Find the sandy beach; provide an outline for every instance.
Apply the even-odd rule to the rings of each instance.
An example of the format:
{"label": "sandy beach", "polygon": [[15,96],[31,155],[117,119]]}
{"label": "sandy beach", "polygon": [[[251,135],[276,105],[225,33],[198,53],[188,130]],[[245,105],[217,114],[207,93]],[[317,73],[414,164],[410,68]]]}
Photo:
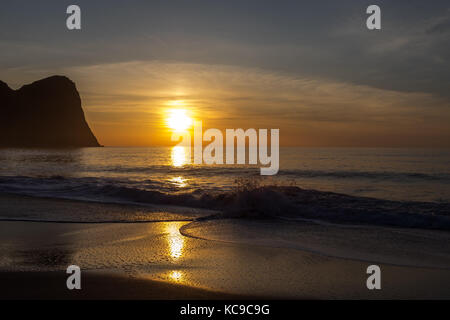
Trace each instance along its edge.
{"label": "sandy beach", "polygon": [[[258,298],[367,299],[407,299],[450,298],[450,270],[446,267],[448,254],[444,248],[440,255],[424,252],[417,252],[416,258],[411,250],[397,263],[378,263],[375,258],[389,262],[391,257],[383,257],[371,243],[370,232],[363,230],[368,247],[373,248],[374,255],[367,254],[366,259],[355,259],[365,248],[350,248],[346,242],[338,243],[329,254],[324,254],[318,246],[306,239],[290,239],[303,242],[304,250],[286,244],[281,237],[272,232],[271,238],[278,238],[279,242],[266,243],[267,235],[261,235],[260,242],[250,241],[252,226],[238,220],[220,221],[222,233],[214,231],[214,221],[208,222],[202,230],[199,222],[185,221],[194,218],[187,215],[183,221],[161,221],[134,223],[76,223],[17,221],[7,221],[5,217],[0,223],[0,281],[6,290],[2,290],[1,298],[12,298],[151,299],[187,299]],[[121,206],[106,204],[2,195],[0,216],[4,217],[13,210],[29,210],[36,213],[40,211],[78,210],[84,206],[90,210],[120,210]],[[366,267],[375,262],[382,268],[382,290],[372,291],[366,288]],[[79,265],[82,271],[82,290],[76,292],[67,290],[65,285],[67,265]],[[331,243],[338,233],[333,226],[308,226],[300,223],[306,237],[315,238],[326,228]],[[420,237],[437,236],[439,241],[448,236],[446,232],[436,234],[424,230]],[[250,232],[244,238],[236,225],[227,233],[227,223],[237,224]],[[397,238],[398,253],[405,252],[407,247]],[[419,267],[414,265],[417,257],[429,266]],[[395,246],[390,248],[383,246],[390,255],[395,257]],[[320,242],[327,248],[326,237],[320,237]],[[358,237],[357,227],[352,227],[353,237]],[[128,210],[147,210],[144,208],[130,206]],[[435,250],[432,240],[427,250]],[[411,238],[411,230],[402,230]],[[211,233],[216,235],[216,239],[208,239]],[[384,234],[398,232],[383,230]],[[414,247],[419,251],[427,248]]]}

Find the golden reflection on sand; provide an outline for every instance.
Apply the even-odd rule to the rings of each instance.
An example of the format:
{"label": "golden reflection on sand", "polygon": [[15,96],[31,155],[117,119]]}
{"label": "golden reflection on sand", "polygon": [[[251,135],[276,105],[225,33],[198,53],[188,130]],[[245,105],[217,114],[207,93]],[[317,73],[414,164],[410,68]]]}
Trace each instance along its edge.
{"label": "golden reflection on sand", "polygon": [[170,222],[165,225],[165,231],[167,234],[167,238],[168,254],[172,260],[177,260],[182,257],[184,250],[184,241],[185,241],[184,237],[180,234],[179,229],[184,223],[182,222]]}

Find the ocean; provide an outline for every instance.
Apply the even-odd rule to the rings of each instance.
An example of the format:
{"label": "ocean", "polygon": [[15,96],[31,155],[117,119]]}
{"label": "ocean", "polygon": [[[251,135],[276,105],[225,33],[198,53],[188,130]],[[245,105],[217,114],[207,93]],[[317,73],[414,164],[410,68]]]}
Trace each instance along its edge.
{"label": "ocean", "polygon": [[186,149],[179,147],[126,147],[105,147],[58,150],[32,149],[0,149],[0,191],[4,192],[49,197],[118,202],[122,201],[145,202],[145,192],[159,192],[169,195],[216,193],[234,192],[242,179],[252,180],[259,185],[294,185],[301,188],[341,193],[353,196],[402,201],[450,202],[450,150],[422,149],[335,148],[280,148],[280,170],[276,176],[259,176],[259,166],[241,165],[195,165],[188,162]]}
{"label": "ocean", "polygon": [[[329,256],[405,265],[447,267],[450,255],[443,244],[448,242],[450,226],[450,151],[426,149],[284,148],[280,149],[280,172],[274,176],[260,176],[259,166],[195,165],[188,163],[186,150],[175,147],[127,148],[105,147],[61,150],[17,149],[0,149],[0,192],[34,197],[7,196],[2,199],[11,203],[2,203],[1,221],[36,221],[55,222],[96,223],[97,228],[113,228],[121,230],[134,222],[152,222],[153,227],[173,225],[176,231],[161,231],[165,238],[168,234],[170,246],[179,247],[188,239],[210,240],[216,243],[229,243],[281,248],[288,250],[304,250]],[[82,262],[94,268],[111,263],[99,263],[96,259]],[[54,201],[55,197],[82,201]],[[142,268],[147,269],[147,264],[142,261]]]}

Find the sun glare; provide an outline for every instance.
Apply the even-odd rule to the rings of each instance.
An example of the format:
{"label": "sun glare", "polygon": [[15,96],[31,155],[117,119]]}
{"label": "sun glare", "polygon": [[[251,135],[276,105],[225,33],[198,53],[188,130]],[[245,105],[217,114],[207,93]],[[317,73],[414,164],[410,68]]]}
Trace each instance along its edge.
{"label": "sun glare", "polygon": [[187,115],[187,111],[183,109],[173,109],[169,110],[169,115],[167,119],[167,123],[168,127],[176,131],[183,131],[187,129],[192,126],[192,119]]}
{"label": "sun glare", "polygon": [[191,160],[190,149],[182,146],[174,146],[171,151],[172,165],[175,167],[181,167],[190,162]]}

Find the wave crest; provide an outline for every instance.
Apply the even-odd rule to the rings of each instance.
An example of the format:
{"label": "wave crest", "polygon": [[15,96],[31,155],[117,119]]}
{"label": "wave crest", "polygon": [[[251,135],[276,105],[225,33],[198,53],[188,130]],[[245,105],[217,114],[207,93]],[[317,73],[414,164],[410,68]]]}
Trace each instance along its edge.
{"label": "wave crest", "polygon": [[[66,178],[59,176],[34,178],[28,177],[0,177],[0,192],[5,192],[44,197],[66,198],[92,201],[131,203],[143,205],[150,204],[172,205],[196,208],[204,208],[221,211],[216,217],[253,218],[315,219],[340,223],[382,225],[450,230],[450,203],[399,201],[394,201],[352,196],[337,193],[303,189],[297,186],[269,185],[260,186],[255,180],[238,180],[234,189],[230,191],[215,191],[200,189],[196,189],[190,192],[164,192],[146,189],[127,181],[118,182],[114,180],[91,178]],[[157,183],[149,180],[145,184],[151,184],[154,189]]]}

